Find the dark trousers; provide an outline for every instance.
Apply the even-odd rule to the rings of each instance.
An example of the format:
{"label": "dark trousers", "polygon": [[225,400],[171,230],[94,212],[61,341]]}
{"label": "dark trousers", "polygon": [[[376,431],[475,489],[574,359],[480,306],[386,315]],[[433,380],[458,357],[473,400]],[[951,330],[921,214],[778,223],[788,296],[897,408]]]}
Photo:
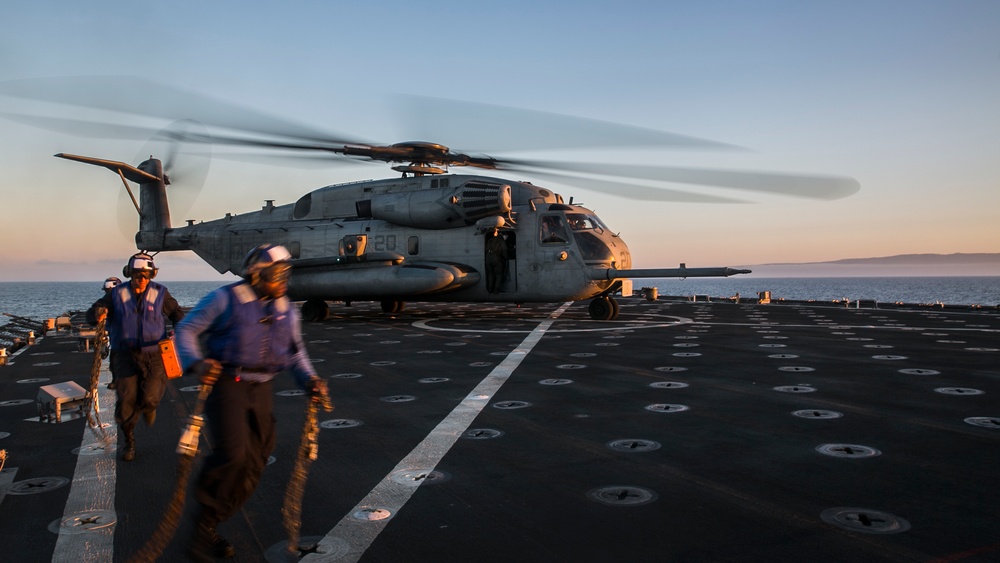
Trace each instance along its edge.
{"label": "dark trousers", "polygon": [[271,383],[252,383],[224,377],[217,381],[205,404],[205,414],[214,449],[204,463],[195,494],[196,499],[202,506],[202,522],[211,527],[232,517],[243,505],[257,487],[268,459],[275,446],[275,420],[273,414],[273,392]]}
{"label": "dark trousers", "polygon": [[167,379],[159,350],[151,352],[131,351],[117,351],[111,355],[111,370],[114,374],[117,398],[115,413],[116,423],[126,432],[132,432],[136,425],[140,414],[144,412],[155,411],[165,391]]}
{"label": "dark trousers", "polygon": [[493,255],[488,255],[485,263],[486,267],[487,287],[488,293],[499,293],[505,276],[507,263],[506,259]]}

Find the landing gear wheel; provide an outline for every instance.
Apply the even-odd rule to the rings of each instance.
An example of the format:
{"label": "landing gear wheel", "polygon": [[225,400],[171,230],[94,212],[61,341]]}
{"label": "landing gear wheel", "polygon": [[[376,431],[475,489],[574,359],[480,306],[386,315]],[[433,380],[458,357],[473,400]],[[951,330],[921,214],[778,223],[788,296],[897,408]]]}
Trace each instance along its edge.
{"label": "landing gear wheel", "polygon": [[592,300],[589,306],[589,314],[593,320],[611,320],[614,312],[614,308],[609,298],[601,296]]}
{"label": "landing gear wheel", "polygon": [[612,308],[612,314],[609,320],[614,320],[618,318],[620,307],[619,303],[612,297],[607,298],[610,303]]}
{"label": "landing gear wheel", "polygon": [[327,319],[329,316],[329,308],[325,300],[311,299],[302,304],[301,313],[303,320],[310,322],[320,322]]}
{"label": "landing gear wheel", "polygon": [[381,306],[382,310],[387,313],[399,313],[403,311],[405,307],[405,303],[401,301],[395,300],[381,300]]}

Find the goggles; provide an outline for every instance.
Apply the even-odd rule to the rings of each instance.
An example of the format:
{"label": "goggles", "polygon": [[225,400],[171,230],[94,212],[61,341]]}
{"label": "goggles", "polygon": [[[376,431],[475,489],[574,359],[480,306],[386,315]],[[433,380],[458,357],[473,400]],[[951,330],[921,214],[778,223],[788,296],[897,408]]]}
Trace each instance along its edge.
{"label": "goggles", "polygon": [[131,277],[133,279],[143,279],[147,280],[151,279],[152,271],[142,270],[133,271]]}
{"label": "goggles", "polygon": [[285,283],[290,279],[292,271],[291,265],[286,263],[276,263],[261,270],[260,275],[261,280],[268,283]]}

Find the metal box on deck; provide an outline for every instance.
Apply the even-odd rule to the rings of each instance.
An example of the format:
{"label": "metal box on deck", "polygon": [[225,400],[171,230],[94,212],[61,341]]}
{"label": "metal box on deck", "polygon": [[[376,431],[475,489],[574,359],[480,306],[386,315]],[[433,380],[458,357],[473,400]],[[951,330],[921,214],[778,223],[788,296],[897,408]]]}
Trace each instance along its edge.
{"label": "metal box on deck", "polygon": [[40,422],[61,422],[62,413],[76,410],[74,418],[78,416],[83,416],[87,401],[87,391],[75,382],[67,381],[68,382],[46,385],[40,387],[36,400]]}

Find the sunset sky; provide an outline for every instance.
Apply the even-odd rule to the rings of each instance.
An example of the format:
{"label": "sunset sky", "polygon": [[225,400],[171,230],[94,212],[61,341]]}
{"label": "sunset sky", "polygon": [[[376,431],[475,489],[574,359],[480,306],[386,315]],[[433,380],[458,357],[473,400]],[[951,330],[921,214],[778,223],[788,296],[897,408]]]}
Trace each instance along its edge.
{"label": "sunset sky", "polygon": [[[398,118],[399,95],[426,96],[549,112],[665,131],[733,145],[741,150],[607,148],[543,153],[523,152],[519,156],[633,165],[658,165],[854,177],[861,185],[858,194],[834,201],[739,193],[749,203],[725,204],[638,201],[518,173],[505,176],[542,184],[592,209],[629,244],[636,267],[724,266],[823,261],[908,253],[1000,253],[1000,1],[775,1],[467,2],[193,1],[73,2],[58,0],[7,5],[0,20],[0,81],[83,75],[127,75],[149,79],[321,129],[385,143],[420,139],[468,149],[450,138],[414,139]],[[114,140],[67,134],[0,118],[0,281],[90,280],[115,275],[135,248],[117,226],[119,180],[107,171],[51,157],[59,151],[137,163],[152,149],[141,139]],[[289,204],[310,190],[334,183],[397,175],[384,166],[317,166],[267,160],[251,162],[213,158],[206,182],[192,208],[173,222],[258,210],[266,198]],[[223,279],[191,253],[157,257],[164,280]],[[81,117],[79,108],[0,96],[0,114]],[[129,125],[160,126],[169,123],[103,112],[98,117]],[[692,186],[669,185],[674,189],[726,193]],[[488,132],[474,131],[473,138],[489,139]]]}

